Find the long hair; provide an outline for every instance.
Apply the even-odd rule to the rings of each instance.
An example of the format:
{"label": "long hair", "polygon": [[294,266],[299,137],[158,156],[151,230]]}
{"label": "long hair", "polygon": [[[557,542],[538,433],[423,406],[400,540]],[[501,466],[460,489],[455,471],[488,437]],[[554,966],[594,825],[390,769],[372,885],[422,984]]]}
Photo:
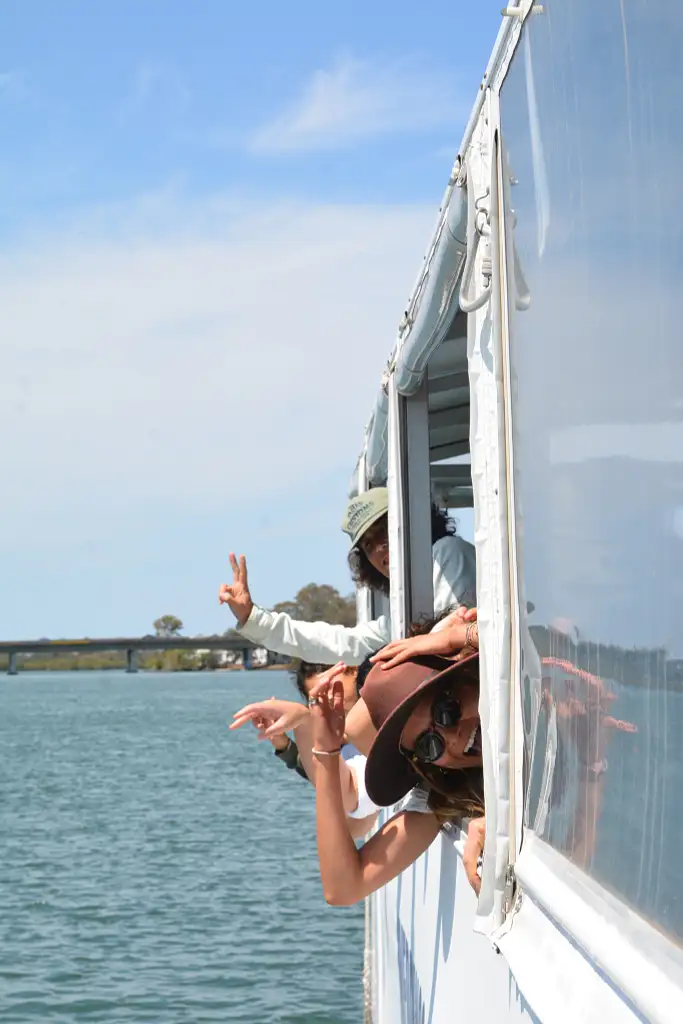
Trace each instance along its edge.
{"label": "long hair", "polygon": [[484,794],[483,771],[480,767],[454,770],[440,769],[430,765],[423,765],[420,770],[429,789],[428,805],[441,825],[448,821],[485,816]]}
{"label": "long hair", "polygon": [[[373,567],[360,545],[356,544],[350,551],[348,555],[348,562],[352,578],[357,587],[365,586],[388,595],[389,591],[389,580],[381,573]],[[455,523],[445,510],[439,509],[437,505],[432,502],[431,515],[432,545],[444,537],[454,535],[456,531]]]}

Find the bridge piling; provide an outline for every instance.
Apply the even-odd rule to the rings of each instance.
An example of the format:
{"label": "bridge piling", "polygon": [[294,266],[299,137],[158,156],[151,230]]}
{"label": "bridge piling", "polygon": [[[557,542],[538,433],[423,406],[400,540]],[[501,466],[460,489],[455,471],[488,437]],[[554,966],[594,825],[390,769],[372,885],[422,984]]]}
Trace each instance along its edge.
{"label": "bridge piling", "polygon": [[242,664],[243,670],[248,671],[253,670],[252,652],[252,648],[245,648],[242,652]]}
{"label": "bridge piling", "polygon": [[8,675],[13,676],[18,674],[17,663],[17,656],[16,651],[10,651],[8,659]]}
{"label": "bridge piling", "polygon": [[138,670],[138,651],[130,647],[126,652],[126,673],[136,673]]}

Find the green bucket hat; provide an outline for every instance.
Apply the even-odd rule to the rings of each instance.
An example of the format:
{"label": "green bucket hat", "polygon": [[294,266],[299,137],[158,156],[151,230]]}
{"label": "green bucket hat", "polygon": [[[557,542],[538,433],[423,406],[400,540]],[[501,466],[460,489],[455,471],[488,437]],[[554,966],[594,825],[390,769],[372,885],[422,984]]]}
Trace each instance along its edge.
{"label": "green bucket hat", "polygon": [[383,487],[377,487],[367,491],[350,500],[342,524],[342,530],[350,536],[352,547],[356,545],[361,536],[375,523],[388,512],[388,489]]}

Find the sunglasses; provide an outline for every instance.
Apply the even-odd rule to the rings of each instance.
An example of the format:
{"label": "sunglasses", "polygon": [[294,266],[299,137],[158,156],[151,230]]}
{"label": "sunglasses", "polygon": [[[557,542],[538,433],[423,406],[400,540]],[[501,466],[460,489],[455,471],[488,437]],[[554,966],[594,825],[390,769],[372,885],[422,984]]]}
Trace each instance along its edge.
{"label": "sunglasses", "polygon": [[[401,747],[401,753],[412,762],[418,761],[426,764],[430,764],[440,759],[446,751],[446,744],[442,735],[433,728],[429,728],[420,733],[415,741],[414,749],[410,750]],[[457,725],[462,716],[461,705],[450,693],[437,695],[432,705],[431,715],[434,725],[443,728],[451,728]]]}

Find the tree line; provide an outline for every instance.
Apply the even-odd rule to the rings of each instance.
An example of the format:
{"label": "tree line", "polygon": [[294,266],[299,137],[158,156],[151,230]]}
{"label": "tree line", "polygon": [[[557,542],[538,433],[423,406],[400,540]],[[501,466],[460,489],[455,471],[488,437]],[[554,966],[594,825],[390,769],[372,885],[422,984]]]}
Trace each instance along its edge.
{"label": "tree line", "polygon": [[[307,621],[320,621],[352,627],[356,621],[355,595],[344,596],[333,586],[310,583],[299,590],[293,599],[276,604],[272,610],[276,612],[284,612],[296,619]],[[126,658],[124,652],[70,653],[52,653],[17,656],[17,668],[27,670],[73,671],[78,670],[113,670],[126,668]],[[212,670],[222,667],[228,667],[220,651],[171,650],[138,654],[138,668],[149,671],[183,671]],[[173,614],[163,614],[152,624],[156,636],[168,638],[181,635],[184,625],[183,620]],[[7,656],[0,656],[0,669],[7,669]],[[237,636],[235,629],[227,629],[222,636]]]}

